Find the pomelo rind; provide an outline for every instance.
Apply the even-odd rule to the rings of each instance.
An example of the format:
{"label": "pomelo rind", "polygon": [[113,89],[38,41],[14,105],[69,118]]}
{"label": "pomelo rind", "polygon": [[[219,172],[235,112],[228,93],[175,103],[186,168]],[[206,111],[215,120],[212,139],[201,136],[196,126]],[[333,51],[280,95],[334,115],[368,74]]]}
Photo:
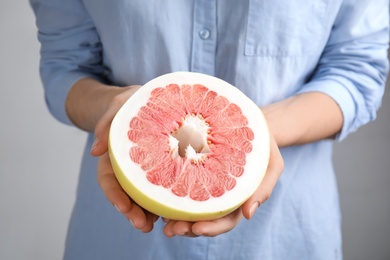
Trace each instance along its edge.
{"label": "pomelo rind", "polygon": [[[269,153],[269,134],[267,124],[262,113],[256,104],[235,87],[220,79],[200,73],[188,72],[175,72],[160,76],[150,81],[140,88],[122,107],[116,115],[112,123],[109,136],[109,153],[113,169],[118,181],[127,194],[138,204],[145,209],[159,216],[170,219],[190,221],[210,220],[218,218],[228,214],[242,205],[255,191],[260,184],[268,167]],[[164,87],[170,84],[201,84],[225,97],[231,102],[239,105],[243,113],[247,118],[249,122],[248,126],[255,132],[255,137],[252,143],[253,147],[252,152],[246,155],[246,163],[243,175],[237,178],[236,187],[231,191],[227,191],[223,196],[200,202],[186,197],[178,197],[168,190],[160,186],[152,184],[146,180],[145,174],[138,164],[132,162],[129,156],[129,150],[134,144],[127,138],[128,124],[133,117],[137,115],[140,108],[144,106],[152,90],[158,87]]]}

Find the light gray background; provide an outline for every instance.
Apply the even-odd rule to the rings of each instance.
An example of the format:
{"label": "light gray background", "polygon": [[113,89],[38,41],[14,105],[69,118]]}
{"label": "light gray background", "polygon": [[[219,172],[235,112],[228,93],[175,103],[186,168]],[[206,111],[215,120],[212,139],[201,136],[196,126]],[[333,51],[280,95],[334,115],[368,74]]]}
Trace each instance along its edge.
{"label": "light gray background", "polygon": [[[43,92],[38,74],[39,49],[33,15],[27,1],[1,0],[0,5],[0,260],[31,260],[61,259],[67,225],[74,199],[80,159],[86,136],[83,132],[56,122],[49,114],[44,104]],[[362,128],[359,132],[348,137],[346,141],[336,145],[335,160],[340,189],[343,218],[344,244],[344,255],[346,260],[390,260],[390,93],[386,93],[378,120]]]}

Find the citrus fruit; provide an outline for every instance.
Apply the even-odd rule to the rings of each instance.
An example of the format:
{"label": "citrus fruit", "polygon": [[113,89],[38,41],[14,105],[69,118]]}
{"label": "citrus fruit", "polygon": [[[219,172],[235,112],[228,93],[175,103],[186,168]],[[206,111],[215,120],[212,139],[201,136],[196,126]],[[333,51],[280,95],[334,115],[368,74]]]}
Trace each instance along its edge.
{"label": "citrus fruit", "polygon": [[192,221],[209,220],[221,217],[235,210],[253,194],[262,180],[268,165],[269,153],[269,133],[263,114],[256,104],[235,87],[224,81],[215,77],[193,72],[175,72],[157,77],[144,85],[123,105],[114,118],[110,129],[109,140],[109,153],[114,172],[121,186],[130,197],[143,208],[157,215],[170,219]]}

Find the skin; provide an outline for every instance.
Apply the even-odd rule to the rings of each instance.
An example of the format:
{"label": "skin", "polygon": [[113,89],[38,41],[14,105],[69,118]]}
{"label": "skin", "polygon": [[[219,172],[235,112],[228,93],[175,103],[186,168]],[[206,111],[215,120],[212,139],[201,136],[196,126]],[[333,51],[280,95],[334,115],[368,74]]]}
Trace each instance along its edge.
{"label": "skin", "polygon": [[[308,143],[332,137],[341,130],[343,119],[342,112],[334,100],[325,94],[318,92],[310,92],[291,97],[276,103],[265,106],[260,108],[266,117],[270,131],[271,151],[268,169],[261,184],[253,196],[248,199],[240,208],[228,215],[217,220],[194,222],[178,221],[163,219],[166,224],[162,230],[167,237],[180,236],[186,236],[190,237],[203,236],[213,237],[231,230],[240,222],[242,218],[251,219],[257,208],[270,197],[278,179],[281,175],[285,164],[278,148]],[[155,222],[159,217],[141,208],[129,198],[120,186],[115,176],[107,153],[109,128],[112,120],[116,113],[122,105],[140,86],[136,85],[124,87],[108,86],[93,79],[86,78],[80,80],[74,84],[68,93],[66,103],[66,110],[69,117],[76,126],[86,131],[95,132],[95,140],[91,150],[91,155],[99,157],[98,162],[97,179],[100,186],[107,198],[130,222],[136,228],[146,233],[152,230]]]}

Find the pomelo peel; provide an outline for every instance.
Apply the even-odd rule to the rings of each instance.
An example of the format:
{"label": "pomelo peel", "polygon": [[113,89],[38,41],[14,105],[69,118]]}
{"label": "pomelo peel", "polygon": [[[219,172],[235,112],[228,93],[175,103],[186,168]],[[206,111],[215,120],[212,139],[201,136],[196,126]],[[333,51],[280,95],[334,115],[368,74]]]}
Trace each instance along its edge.
{"label": "pomelo peel", "polygon": [[[227,215],[242,205],[256,190],[262,181],[268,165],[270,144],[268,128],[264,117],[257,105],[236,88],[226,82],[214,77],[198,73],[188,72],[175,72],[155,78],[144,85],[123,105],[114,118],[110,129],[109,140],[109,154],[113,169],[118,181],[124,190],[138,205],[155,214],[169,219],[191,221],[211,220]],[[245,163],[242,175],[234,178],[234,187],[230,190],[226,190],[220,195],[199,201],[192,199],[186,195],[177,196],[172,191],[172,187],[164,187],[150,182],[146,176],[146,170],[142,169],[141,165],[129,158],[129,151],[138,145],[129,139],[129,123],[146,104],[156,88],[163,88],[171,84],[192,86],[199,84],[224,97],[232,104],[237,104],[248,123],[246,127],[252,129],[254,136],[251,145],[250,151],[245,153]],[[209,141],[211,148],[195,151],[192,146],[197,147],[193,144],[185,150],[186,155],[195,157],[191,160],[200,168],[203,162],[207,166],[209,155],[211,158],[214,139],[211,136]],[[202,130],[205,126],[199,124],[197,119],[189,119],[189,124],[196,125],[192,128]],[[190,164],[190,159],[180,158],[177,152],[175,160],[180,160]],[[167,138],[167,142],[171,139],[177,131]],[[210,131],[213,135],[212,122],[210,122]],[[170,150],[177,143],[171,142]],[[225,155],[226,164],[235,159],[227,160]],[[145,128],[145,132],[154,130]],[[183,151],[180,156],[185,156]],[[196,132],[193,137],[197,138]],[[187,115],[190,117],[198,115]]]}

